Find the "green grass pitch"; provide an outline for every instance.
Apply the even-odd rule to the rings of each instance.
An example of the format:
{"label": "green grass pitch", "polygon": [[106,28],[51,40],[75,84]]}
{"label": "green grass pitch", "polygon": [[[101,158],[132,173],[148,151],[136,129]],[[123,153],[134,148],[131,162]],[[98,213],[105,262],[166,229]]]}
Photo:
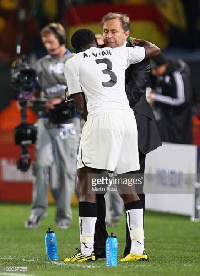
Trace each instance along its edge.
{"label": "green grass pitch", "polygon": [[[105,259],[100,259],[95,262],[79,264],[68,264],[63,262],[63,259],[70,256],[75,253],[76,247],[80,247],[79,240],[78,217],[78,208],[73,206],[73,220],[68,230],[56,229],[54,220],[55,212],[55,206],[51,205],[48,209],[48,214],[46,218],[42,220],[38,229],[25,229],[24,224],[30,213],[30,205],[24,204],[0,204],[0,275],[14,275],[18,276],[23,275],[29,276],[34,275],[48,276],[55,275],[85,276],[90,275],[126,275],[141,276],[145,275],[150,276],[177,276],[200,275],[200,222],[191,222],[189,217],[167,214],[151,212],[147,211],[145,215],[145,245],[150,261],[146,262],[119,263],[117,267],[106,267],[105,263]],[[50,227],[55,231],[57,238],[58,246],[59,262],[46,261],[46,257],[44,237],[48,227]],[[122,256],[125,240],[125,218],[123,218],[118,227],[112,228],[107,228],[109,233],[114,232],[117,236],[119,244],[118,259]],[[29,267],[27,272],[5,272],[5,268]]]}

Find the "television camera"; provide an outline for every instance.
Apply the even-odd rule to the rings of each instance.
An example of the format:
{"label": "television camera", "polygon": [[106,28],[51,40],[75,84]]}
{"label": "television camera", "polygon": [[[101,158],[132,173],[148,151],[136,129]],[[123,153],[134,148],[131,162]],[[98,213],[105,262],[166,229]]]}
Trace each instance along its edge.
{"label": "television camera", "polygon": [[12,62],[11,67],[11,85],[16,93],[16,97],[20,105],[21,109],[21,124],[17,125],[15,129],[14,137],[16,145],[20,145],[22,150],[18,161],[17,162],[17,168],[23,172],[26,172],[30,168],[30,164],[31,160],[30,155],[28,152],[28,146],[35,143],[37,135],[37,129],[35,125],[27,123],[26,121],[27,101],[30,97],[32,89],[33,89],[37,82],[36,70],[28,65],[28,61],[26,56],[22,56],[18,55],[18,57]]}
{"label": "television camera", "polygon": [[[17,168],[23,172],[26,172],[30,167],[31,160],[30,155],[28,152],[28,146],[35,143],[37,136],[37,128],[34,124],[30,124],[26,122],[27,101],[30,99],[32,89],[37,86],[37,78],[36,69],[29,66],[28,61],[26,56],[19,56],[13,62],[11,66],[11,84],[14,89],[16,93],[17,99],[20,105],[21,109],[21,123],[15,127],[15,144],[21,146],[22,151],[18,161],[17,162]],[[48,115],[50,123],[58,125],[59,124],[64,124],[68,122],[75,116],[76,112],[75,104],[73,99],[66,98],[59,104],[55,105],[54,109],[50,110]],[[43,110],[44,112],[45,99],[39,99],[33,102],[33,108],[36,112]]]}

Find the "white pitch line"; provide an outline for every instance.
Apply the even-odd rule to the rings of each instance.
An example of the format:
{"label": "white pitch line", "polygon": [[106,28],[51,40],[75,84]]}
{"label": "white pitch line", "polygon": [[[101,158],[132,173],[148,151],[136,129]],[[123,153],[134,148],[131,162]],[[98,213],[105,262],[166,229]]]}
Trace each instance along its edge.
{"label": "white pitch line", "polygon": [[[44,261],[48,264],[53,264],[63,266],[69,266],[67,265],[80,267],[87,268],[100,268],[101,266],[92,265],[84,264],[72,263],[74,264],[70,263],[66,263],[61,261],[55,262],[57,261]],[[0,257],[0,260],[19,260],[20,262],[20,259],[16,257]],[[31,259],[24,259],[23,257],[22,261],[25,262],[31,262],[40,261],[41,263],[41,260],[35,259],[37,260]],[[4,274],[2,275],[6,275],[8,276],[8,274]],[[13,273],[11,276],[15,276]],[[26,274],[26,276],[30,276],[28,275]],[[16,276],[18,276],[17,274]]]}
{"label": "white pitch line", "polygon": [[88,265],[81,263],[83,264],[76,263],[72,263],[58,262],[51,262],[51,263],[62,266],[70,266],[68,265],[73,266],[87,268],[95,268],[93,269],[97,268],[100,268],[101,266]]}
{"label": "white pitch line", "polygon": [[29,276],[33,276],[33,274],[28,274],[22,273],[24,274],[19,273],[21,274],[17,273],[17,274],[13,272],[9,273],[7,272],[2,272],[4,273],[0,273],[0,275],[5,276],[3,275],[10,276],[25,276],[23,275]]}
{"label": "white pitch line", "polygon": [[23,261],[32,262],[39,261],[39,259],[25,259],[23,258],[21,259],[17,257],[0,257],[0,260],[16,260]]}

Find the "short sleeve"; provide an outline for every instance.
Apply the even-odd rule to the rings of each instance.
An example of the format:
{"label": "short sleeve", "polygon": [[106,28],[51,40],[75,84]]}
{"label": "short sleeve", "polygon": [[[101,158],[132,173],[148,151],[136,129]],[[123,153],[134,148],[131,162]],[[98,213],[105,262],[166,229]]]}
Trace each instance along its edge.
{"label": "short sleeve", "polygon": [[70,58],[70,59],[66,61],[65,65],[65,69],[64,72],[67,83],[68,89],[70,95],[82,92],[82,89],[79,81],[79,77],[77,68],[75,63],[73,59],[74,58]]}
{"label": "short sleeve", "polygon": [[144,47],[134,46],[136,47],[131,48],[133,47],[128,47],[124,48],[128,51],[128,65],[140,62],[145,58],[145,49]]}

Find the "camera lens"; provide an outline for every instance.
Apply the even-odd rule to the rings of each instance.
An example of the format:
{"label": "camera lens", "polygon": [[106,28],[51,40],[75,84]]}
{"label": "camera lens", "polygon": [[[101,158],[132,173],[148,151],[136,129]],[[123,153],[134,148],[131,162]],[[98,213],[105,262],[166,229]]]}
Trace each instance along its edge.
{"label": "camera lens", "polygon": [[22,153],[20,156],[19,160],[17,162],[17,169],[23,172],[29,171],[28,170],[30,167],[30,163],[31,159],[30,156],[27,151],[26,148],[23,148]]}

